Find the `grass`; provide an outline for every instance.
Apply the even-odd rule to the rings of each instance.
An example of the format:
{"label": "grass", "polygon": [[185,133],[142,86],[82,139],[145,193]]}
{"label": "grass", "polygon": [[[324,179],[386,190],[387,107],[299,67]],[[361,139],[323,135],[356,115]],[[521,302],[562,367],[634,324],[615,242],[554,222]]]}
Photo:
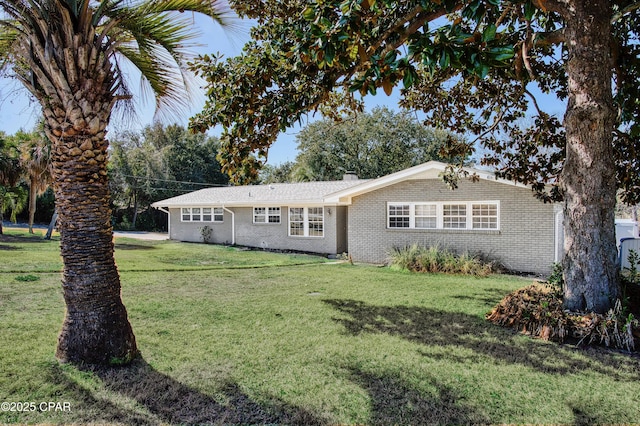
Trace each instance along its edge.
{"label": "grass", "polygon": [[[484,314],[509,292],[529,284],[526,279],[497,275],[484,278],[408,273],[383,268],[322,263],[324,259],[257,252],[238,252],[215,246],[116,239],[116,254],[123,285],[123,295],[143,358],[126,368],[82,369],[57,363],[53,354],[64,310],[58,272],[34,272],[33,258],[52,266],[57,260],[56,242],[20,242],[21,236],[0,237],[0,246],[17,247],[0,252],[0,258],[12,266],[0,273],[0,401],[70,402],[71,411],[0,412],[0,423],[195,424],[346,424],[503,423],[632,423],[640,420],[640,360],[636,357],[600,349],[583,349],[530,339],[484,321]],[[38,281],[16,281],[16,275],[38,275]]]}

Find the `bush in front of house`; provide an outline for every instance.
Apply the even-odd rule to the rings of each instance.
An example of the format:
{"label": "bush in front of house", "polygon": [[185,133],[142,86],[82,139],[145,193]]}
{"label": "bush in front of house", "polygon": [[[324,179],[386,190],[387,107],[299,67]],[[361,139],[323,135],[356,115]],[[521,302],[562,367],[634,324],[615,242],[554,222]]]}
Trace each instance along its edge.
{"label": "bush in front of house", "polygon": [[452,251],[436,246],[426,247],[416,244],[400,248],[396,248],[392,249],[388,256],[388,263],[391,267],[415,272],[428,273],[462,274],[466,275],[486,276],[498,271],[496,263],[483,261],[480,257],[465,253],[459,255]]}

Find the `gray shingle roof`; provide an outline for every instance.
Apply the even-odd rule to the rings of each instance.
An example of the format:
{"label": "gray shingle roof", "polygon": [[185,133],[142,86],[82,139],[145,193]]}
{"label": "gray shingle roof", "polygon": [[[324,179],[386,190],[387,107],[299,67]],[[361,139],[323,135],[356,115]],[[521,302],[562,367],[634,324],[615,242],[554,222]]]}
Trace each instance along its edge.
{"label": "gray shingle roof", "polygon": [[216,206],[241,206],[303,204],[324,204],[324,198],[331,194],[367,182],[365,180],[347,181],[304,182],[300,183],[277,183],[266,185],[257,185],[208,188],[153,203],[152,207],[172,207],[209,205]]}

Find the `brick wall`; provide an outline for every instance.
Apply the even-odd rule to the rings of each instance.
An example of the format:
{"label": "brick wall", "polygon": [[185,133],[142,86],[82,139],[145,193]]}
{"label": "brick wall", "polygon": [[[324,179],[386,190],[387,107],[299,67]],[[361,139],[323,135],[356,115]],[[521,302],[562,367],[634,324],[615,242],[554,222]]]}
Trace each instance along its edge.
{"label": "brick wall", "polygon": [[[401,247],[415,243],[426,246],[437,245],[460,252],[479,253],[491,259],[500,261],[507,268],[516,271],[548,274],[555,255],[554,209],[552,204],[545,204],[537,200],[530,189],[484,180],[475,183],[465,180],[459,182],[459,188],[451,191],[441,180],[410,180],[353,198],[348,217],[348,244],[349,252],[355,261],[374,263],[385,263],[390,248]],[[400,202],[500,201],[500,230],[427,230],[387,229],[387,201]]]}

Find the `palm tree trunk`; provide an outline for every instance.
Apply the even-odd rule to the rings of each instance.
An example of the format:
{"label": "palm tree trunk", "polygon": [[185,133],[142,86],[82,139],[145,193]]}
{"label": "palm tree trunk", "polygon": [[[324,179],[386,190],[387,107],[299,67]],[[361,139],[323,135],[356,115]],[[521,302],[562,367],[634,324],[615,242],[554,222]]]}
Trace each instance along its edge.
{"label": "palm tree trunk", "polygon": [[138,191],[134,192],[134,203],[133,212],[132,225],[132,229],[135,230],[136,228],[136,224],[138,212],[138,196],[137,192]]}
{"label": "palm tree trunk", "polygon": [[92,138],[53,138],[53,165],[54,185],[61,238],[61,253],[64,265],[62,286],[67,309],[55,356],[63,362],[102,364],[127,363],[138,354],[134,335],[121,299],[121,284],[115,263],[106,164],[106,152],[108,144],[102,132]]}
{"label": "palm tree trunk", "polygon": [[46,240],[50,240],[55,226],[57,222],[58,216],[57,207],[54,211],[53,215],[44,238]]}
{"label": "palm tree trunk", "polygon": [[33,227],[34,219],[36,208],[36,204],[37,196],[36,189],[37,181],[33,177],[30,179],[29,196],[29,221],[28,225],[29,233],[33,235]]}

